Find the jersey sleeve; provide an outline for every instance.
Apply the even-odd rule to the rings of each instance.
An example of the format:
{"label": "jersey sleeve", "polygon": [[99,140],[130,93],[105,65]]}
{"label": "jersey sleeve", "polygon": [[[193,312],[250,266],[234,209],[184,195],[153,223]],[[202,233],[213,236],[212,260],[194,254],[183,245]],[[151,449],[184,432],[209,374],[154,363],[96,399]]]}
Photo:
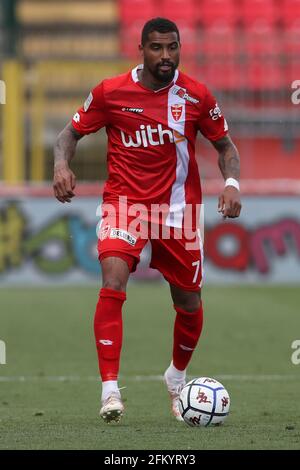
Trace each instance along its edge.
{"label": "jersey sleeve", "polygon": [[76,131],[78,131],[81,135],[85,135],[96,132],[103,127],[107,125],[107,113],[105,107],[105,103],[103,87],[103,82],[98,85],[91,91],[84,104],[75,114],[72,120],[72,124]]}
{"label": "jersey sleeve", "polygon": [[206,88],[206,94],[202,106],[201,110],[201,114],[198,123],[198,128],[205,138],[211,141],[215,141],[220,139],[225,136],[228,132],[228,127],[226,119],[223,116],[214,96]]}

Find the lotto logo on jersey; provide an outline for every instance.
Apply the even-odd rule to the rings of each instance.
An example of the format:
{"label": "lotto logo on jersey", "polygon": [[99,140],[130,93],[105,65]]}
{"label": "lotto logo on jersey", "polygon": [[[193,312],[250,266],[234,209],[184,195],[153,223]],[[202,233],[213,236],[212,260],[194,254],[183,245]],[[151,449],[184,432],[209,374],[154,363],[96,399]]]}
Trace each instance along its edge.
{"label": "lotto logo on jersey", "polygon": [[135,114],[143,113],[144,109],[142,108],[137,108],[127,107],[123,107],[122,110],[124,112],[128,112],[137,113]]}
{"label": "lotto logo on jersey", "polygon": [[[175,137],[173,133],[170,129],[163,129],[162,125],[158,123],[158,126],[153,128],[149,125],[140,125],[140,129],[135,132],[135,137],[126,134],[122,131],[120,131],[123,145],[128,148],[131,147],[143,147],[163,145],[166,143],[175,143]],[[181,138],[185,138],[182,135]]]}

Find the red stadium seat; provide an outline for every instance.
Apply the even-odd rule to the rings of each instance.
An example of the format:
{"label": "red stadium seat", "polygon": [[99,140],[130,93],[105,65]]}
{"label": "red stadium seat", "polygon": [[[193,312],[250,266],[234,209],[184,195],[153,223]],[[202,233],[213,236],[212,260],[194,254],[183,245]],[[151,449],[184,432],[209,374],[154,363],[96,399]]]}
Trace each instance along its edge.
{"label": "red stadium seat", "polygon": [[136,61],[140,58],[140,54],[138,46],[141,42],[141,31],[144,25],[144,21],[136,21],[129,25],[122,25],[120,33],[120,43],[121,53],[123,57],[131,59]]}
{"label": "red stadium seat", "polygon": [[245,73],[247,77],[248,84],[248,88],[253,91],[266,90],[274,91],[279,90],[284,86],[284,68],[279,61],[275,60],[250,60],[245,68]]}
{"label": "red stadium seat", "polygon": [[241,44],[244,54],[253,58],[258,57],[269,56],[278,57],[278,55],[282,53],[283,43],[280,31],[268,25],[254,25],[252,28],[244,30],[241,39]]}
{"label": "red stadium seat", "polygon": [[187,74],[195,79],[197,79],[199,66],[199,62],[197,57],[191,57],[185,58],[185,56],[183,55],[180,62],[179,69],[183,72]]}
{"label": "red stadium seat", "polygon": [[145,22],[154,17],[158,16],[156,6],[156,0],[146,0],[148,1],[140,0],[119,0],[119,11],[120,19],[121,23],[126,24],[131,24],[135,21],[139,20]]}
{"label": "red stadium seat", "polygon": [[254,25],[264,24],[265,25],[275,25],[278,19],[279,12],[277,8],[277,4],[275,0],[244,0],[240,2],[240,7],[243,22],[246,27],[251,27]]}
{"label": "red stadium seat", "polygon": [[240,16],[239,9],[236,5],[234,0],[202,0],[196,10],[196,16],[198,20],[202,25],[210,27],[210,26],[218,24],[223,25],[234,25],[238,21]]}
{"label": "red stadium seat", "polygon": [[286,65],[285,72],[285,83],[287,88],[291,88],[291,84],[296,80],[300,80],[300,58],[293,58],[290,60],[288,60]]}
{"label": "red stadium seat", "polygon": [[299,26],[292,27],[284,31],[283,40],[283,46],[285,55],[289,57],[300,57],[300,23]]}
{"label": "red stadium seat", "polygon": [[240,52],[240,48],[239,35],[235,29],[228,26],[217,25],[210,28],[205,28],[199,41],[198,52],[200,52],[202,57],[223,57],[232,58],[237,56]]}
{"label": "red stadium seat", "polygon": [[198,47],[198,42],[199,36],[195,27],[196,26],[191,26],[190,22],[187,22],[180,20],[176,22],[180,33],[180,37],[182,48],[181,53],[183,58],[190,58],[196,56]]}
{"label": "red stadium seat", "polygon": [[245,82],[245,77],[242,71],[238,62],[231,60],[216,60],[212,59],[207,61],[203,66],[199,66],[198,71],[198,80],[205,83],[207,86],[213,90],[220,90],[235,91],[239,89],[244,88]]}
{"label": "red stadium seat", "polygon": [[283,54],[285,69],[285,82],[286,88],[290,88],[291,84],[294,80],[300,80],[300,24],[298,27],[294,25],[294,26],[289,28],[284,31],[283,40],[283,46],[284,54]]}
{"label": "red stadium seat", "polygon": [[197,2],[194,0],[162,0],[158,2],[158,6],[157,11],[159,15],[167,18],[176,22],[184,21],[185,22],[192,26],[196,24],[197,19],[196,15],[197,11]]}
{"label": "red stadium seat", "polygon": [[282,0],[282,2],[280,10],[281,20],[285,27],[288,28],[292,26],[300,26],[300,0]]}

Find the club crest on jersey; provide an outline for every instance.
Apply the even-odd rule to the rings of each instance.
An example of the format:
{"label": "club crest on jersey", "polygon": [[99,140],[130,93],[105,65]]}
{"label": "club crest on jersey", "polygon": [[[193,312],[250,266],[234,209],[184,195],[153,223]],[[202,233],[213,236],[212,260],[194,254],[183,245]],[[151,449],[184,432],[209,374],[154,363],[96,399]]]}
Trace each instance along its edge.
{"label": "club crest on jersey", "polygon": [[180,118],[182,114],[183,109],[183,105],[177,104],[173,105],[171,105],[171,112],[173,117],[175,121],[179,121]]}
{"label": "club crest on jersey", "polygon": [[195,104],[199,103],[199,100],[190,96],[184,89],[177,86],[174,86],[172,92],[173,94],[178,96],[183,99],[192,103]]}

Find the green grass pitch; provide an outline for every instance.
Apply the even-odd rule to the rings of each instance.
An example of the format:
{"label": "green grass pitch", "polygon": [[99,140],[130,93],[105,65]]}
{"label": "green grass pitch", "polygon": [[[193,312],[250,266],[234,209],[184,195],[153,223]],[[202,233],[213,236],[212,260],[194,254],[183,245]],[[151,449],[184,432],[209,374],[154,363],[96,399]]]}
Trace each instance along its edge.
{"label": "green grass pitch", "polygon": [[231,398],[231,411],[223,426],[212,428],[191,428],[171,417],[169,400],[164,384],[158,378],[169,364],[172,345],[172,329],[174,316],[167,286],[163,284],[133,284],[129,286],[124,315],[124,342],[119,385],[126,388],[122,392],[127,412],[119,425],[107,425],[98,418],[100,389],[93,334],[93,316],[99,287],[22,288],[0,289],[0,339],[6,342],[7,365],[0,365],[0,449],[104,449],[109,450],[146,449],[159,450],[234,449],[300,449],[300,365],[293,365],[291,360],[293,340],[300,339],[299,287],[205,287],[203,292],[205,324],[200,342],[189,368],[190,378],[206,375],[220,380],[229,391]]}

